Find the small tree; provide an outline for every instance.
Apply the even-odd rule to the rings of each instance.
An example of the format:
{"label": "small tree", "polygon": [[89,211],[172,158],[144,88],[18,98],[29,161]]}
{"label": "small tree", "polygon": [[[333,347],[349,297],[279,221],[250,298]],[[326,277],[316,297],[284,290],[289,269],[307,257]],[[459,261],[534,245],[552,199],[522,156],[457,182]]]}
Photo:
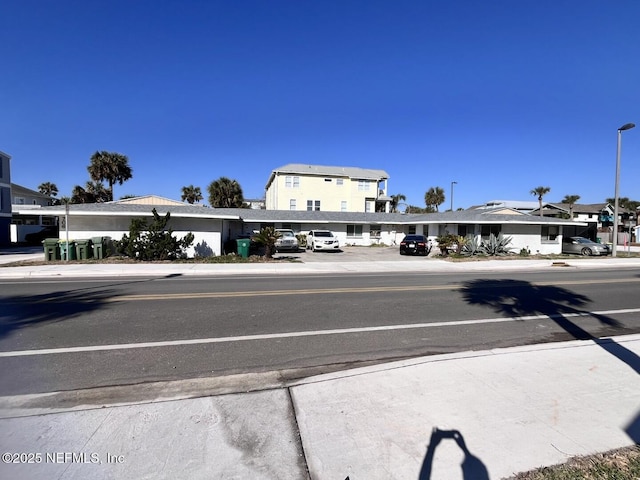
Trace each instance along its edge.
{"label": "small tree", "polygon": [[216,208],[239,208],[243,207],[244,199],[241,186],[236,180],[232,180],[226,177],[220,177],[219,179],[212,182],[208,187],[209,198],[208,198],[210,206]]}
{"label": "small tree", "polygon": [[575,204],[581,197],[578,195],[566,195],[562,201],[561,203],[568,204],[569,206],[569,218],[573,220],[573,208]]}
{"label": "small tree", "polygon": [[440,250],[442,256],[448,256],[449,252],[453,245],[457,245],[458,239],[459,237],[456,235],[447,233],[436,238],[436,241]]}
{"label": "small tree", "polygon": [[58,188],[55,183],[49,182],[43,182],[45,183],[41,183],[38,187],[38,190],[41,194],[46,195],[51,197],[55,197],[58,193]]}
{"label": "small tree", "polygon": [[185,201],[190,204],[193,204],[202,200],[203,198],[200,187],[195,187],[192,185],[182,187],[182,195],[181,197],[182,201]]}
{"label": "small tree", "polygon": [[277,240],[282,235],[272,227],[266,227],[262,229],[255,235],[252,240],[265,246],[265,258],[273,258],[273,254],[275,251],[275,244]]}
{"label": "small tree", "polygon": [[438,206],[445,202],[445,196],[444,189],[440,187],[431,187],[425,194],[425,203],[427,206],[427,208],[435,209],[436,212],[438,212]]}
{"label": "small tree", "polygon": [[542,205],[542,201],[544,196],[545,195],[551,191],[550,187],[539,186],[534,189],[531,190],[530,193],[535,196],[537,196],[539,203],[539,216],[542,217],[543,215]]}
{"label": "small tree", "polygon": [[87,168],[90,176],[93,181],[98,182],[107,181],[108,185],[108,201],[113,201],[113,185],[116,183],[122,185],[123,182],[132,178],[132,170],[129,165],[127,156],[119,153],[103,151],[97,151],[90,157],[90,164]]}
{"label": "small tree", "polygon": [[158,214],[155,208],[152,210],[153,220],[149,225],[143,218],[132,219],[129,229],[129,235],[123,235],[122,239],[116,243],[116,250],[120,253],[132,258],[143,261],[164,260],[172,260],[186,257],[185,249],[192,245],[195,236],[190,232],[181,239],[175,238],[172,229],[167,227],[170,217],[170,211],[163,217]]}
{"label": "small tree", "polygon": [[407,199],[405,195],[400,193],[399,194],[393,195],[391,196],[390,207],[390,212],[393,213],[397,213],[399,205]]}

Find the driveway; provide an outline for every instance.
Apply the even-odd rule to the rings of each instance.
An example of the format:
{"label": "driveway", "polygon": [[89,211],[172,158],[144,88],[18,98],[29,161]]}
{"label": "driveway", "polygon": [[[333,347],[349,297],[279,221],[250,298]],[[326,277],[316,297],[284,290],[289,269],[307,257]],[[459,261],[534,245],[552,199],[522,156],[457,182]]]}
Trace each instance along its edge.
{"label": "driveway", "polygon": [[[294,258],[306,263],[348,262],[396,261],[416,262],[425,261],[431,257],[399,255],[399,246],[391,247],[370,247],[344,246],[338,251],[318,251],[314,253],[309,250],[294,253],[284,252],[274,255],[275,258]],[[432,256],[437,248],[431,253]]]}

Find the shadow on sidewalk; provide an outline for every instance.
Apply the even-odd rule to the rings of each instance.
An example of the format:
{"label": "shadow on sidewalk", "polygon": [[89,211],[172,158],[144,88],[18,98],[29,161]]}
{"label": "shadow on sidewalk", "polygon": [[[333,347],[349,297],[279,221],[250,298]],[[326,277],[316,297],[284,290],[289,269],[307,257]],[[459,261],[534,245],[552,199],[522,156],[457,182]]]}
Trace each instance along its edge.
{"label": "shadow on sidewalk", "polygon": [[465,456],[461,466],[463,477],[466,480],[489,480],[488,470],[482,461],[471,453],[467,447],[462,434],[457,430],[441,430],[435,427],[432,432],[427,451],[419,476],[419,480],[430,480],[436,448],[445,439],[453,439]]}
{"label": "shadow on sidewalk", "polygon": [[471,305],[478,305],[492,308],[495,312],[511,317],[521,317],[541,315],[547,316],[574,338],[580,340],[590,340],[632,368],[635,372],[640,374],[640,359],[636,354],[610,339],[600,339],[589,332],[570,319],[574,317],[588,317],[595,318],[604,327],[622,328],[621,324],[616,320],[605,315],[595,314],[584,309],[591,300],[587,297],[563,288],[553,286],[535,285],[525,281],[513,280],[477,280],[465,282],[462,292],[464,300]]}
{"label": "shadow on sidewalk", "polygon": [[[621,324],[610,317],[583,310],[591,300],[587,297],[563,288],[552,286],[538,286],[525,281],[507,280],[474,280],[465,283],[462,293],[466,302],[470,304],[491,307],[495,312],[511,317],[522,317],[538,315],[546,315],[576,339],[591,341],[633,369],[636,373],[640,375],[640,356],[611,339],[596,337],[569,319],[575,317],[592,317],[599,321],[602,326],[620,328]],[[636,443],[640,443],[640,414],[624,429],[628,436]]]}

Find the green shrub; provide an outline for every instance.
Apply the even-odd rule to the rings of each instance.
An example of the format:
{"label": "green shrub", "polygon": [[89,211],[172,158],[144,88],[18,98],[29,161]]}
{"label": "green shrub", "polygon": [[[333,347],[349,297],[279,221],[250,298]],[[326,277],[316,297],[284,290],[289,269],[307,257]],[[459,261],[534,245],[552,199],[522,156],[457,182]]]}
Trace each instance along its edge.
{"label": "green shrub", "polygon": [[493,234],[491,234],[488,240],[482,242],[481,248],[482,248],[484,254],[488,256],[501,256],[506,255],[511,253],[510,248],[507,247],[512,242],[512,237],[503,237],[501,233],[497,237]]}
{"label": "green shrub", "polygon": [[452,249],[453,245],[457,245],[459,236],[451,234],[446,234],[440,236],[435,239],[441,252],[442,256],[448,256],[450,250]]}
{"label": "green shrub", "polygon": [[474,256],[483,254],[482,245],[476,236],[468,236],[465,240],[465,242],[461,252],[462,255],[469,256]]}
{"label": "green shrub", "polygon": [[[461,253],[462,255],[469,256],[483,255],[490,256],[503,256],[511,253],[511,249],[507,246],[512,242],[512,237],[503,237],[500,233],[497,237],[493,234],[491,234],[488,240],[479,241],[477,237],[473,236],[466,237]],[[523,255],[522,250],[519,255]]]}
{"label": "green shrub", "polygon": [[144,219],[132,219],[129,229],[129,235],[124,234],[121,240],[115,242],[115,248],[118,253],[134,259],[143,261],[172,260],[186,257],[185,249],[192,245],[195,236],[190,232],[181,239],[174,238],[172,228],[166,228],[171,216],[169,212],[162,218],[155,209],[152,210],[153,220],[149,225]]}

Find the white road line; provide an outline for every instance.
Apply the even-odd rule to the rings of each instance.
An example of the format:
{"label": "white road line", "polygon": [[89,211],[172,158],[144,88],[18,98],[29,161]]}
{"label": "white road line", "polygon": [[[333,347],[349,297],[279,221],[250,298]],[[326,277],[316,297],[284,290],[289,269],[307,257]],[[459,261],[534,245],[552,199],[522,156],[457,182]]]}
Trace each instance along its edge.
{"label": "white road line", "polygon": [[324,330],[279,333],[195,339],[107,345],[97,345],[44,349],[0,352],[0,358],[90,352],[180,346],[263,340],[328,335],[336,335],[414,329],[468,325],[473,325],[547,319],[584,317],[620,314],[640,313],[640,307],[631,309],[626,309],[547,315],[538,315],[504,318],[495,318],[426,323],[394,325]]}

